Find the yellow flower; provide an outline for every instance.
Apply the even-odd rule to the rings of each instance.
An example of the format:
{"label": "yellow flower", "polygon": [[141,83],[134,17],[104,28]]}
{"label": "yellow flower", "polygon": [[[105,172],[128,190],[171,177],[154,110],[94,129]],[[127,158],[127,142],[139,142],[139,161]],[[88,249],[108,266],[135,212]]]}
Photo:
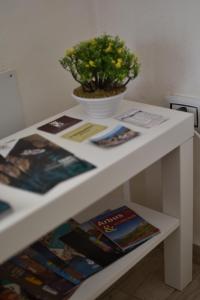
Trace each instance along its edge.
{"label": "yellow flower", "polygon": [[123,50],[122,46],[121,48],[118,48],[117,50],[118,54],[121,54]]}
{"label": "yellow flower", "polygon": [[112,51],[112,43],[109,43],[108,47],[104,50],[106,53],[107,53]]}
{"label": "yellow flower", "polygon": [[91,67],[95,67],[96,66],[94,61],[90,60],[89,63],[89,64]]}
{"label": "yellow flower", "polygon": [[115,64],[116,69],[117,68],[121,68],[123,61],[121,58],[118,58],[116,63]]}
{"label": "yellow flower", "polygon": [[74,48],[70,48],[66,50],[65,55],[66,56],[71,56],[75,51],[75,49]]}

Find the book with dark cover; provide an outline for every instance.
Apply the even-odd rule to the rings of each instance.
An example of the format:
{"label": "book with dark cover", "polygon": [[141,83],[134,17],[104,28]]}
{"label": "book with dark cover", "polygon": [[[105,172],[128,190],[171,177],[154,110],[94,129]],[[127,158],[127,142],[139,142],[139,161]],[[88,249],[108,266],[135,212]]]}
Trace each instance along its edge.
{"label": "book with dark cover", "polygon": [[126,206],[121,207],[109,212],[107,212],[103,215],[98,216],[92,219],[92,221],[97,228],[107,237],[112,241],[119,247],[124,251],[132,248],[140,244],[149,239],[160,232],[158,228],[149,223],[136,213],[132,210]]}
{"label": "book with dark cover", "polygon": [[[70,222],[64,223],[44,237],[43,237],[41,241],[34,244],[31,246],[35,249],[53,262],[63,267],[64,265],[64,270],[67,270],[70,274],[76,278],[81,281],[95,273],[101,269],[100,265],[99,265],[94,261],[88,258],[88,257],[62,242],[60,238],[73,230],[72,226],[78,226],[76,222],[71,220]],[[73,225],[72,224],[73,221]]]}
{"label": "book with dark cover", "polygon": [[6,278],[2,278],[1,280],[0,278],[0,300],[31,300],[36,299],[31,296],[25,291],[23,289],[20,285]]}
{"label": "book with dark cover", "polygon": [[78,227],[72,231],[62,237],[61,238],[62,241],[71,247],[77,250],[78,252],[83,254],[97,263],[101,266],[104,267],[108,266],[109,264],[113,262],[120,257],[121,257],[121,253],[113,253],[105,252],[99,247],[92,242],[90,240],[90,236],[80,228]]}
{"label": "book with dark cover", "polygon": [[18,284],[26,291],[32,296],[36,299],[45,300],[59,300],[64,299],[65,296],[75,288],[70,286],[68,282],[66,282],[65,286],[62,287],[65,288],[61,291],[58,291],[58,287],[56,290],[55,283],[53,287],[49,285],[47,285],[40,279],[32,273],[23,269],[18,266],[15,265],[11,262],[7,262],[0,267],[0,273],[9,280],[16,282]]}
{"label": "book with dark cover", "polygon": [[48,140],[37,134],[33,134],[19,140],[11,150],[6,158],[1,157],[0,162],[0,182],[12,186],[37,193],[44,194],[59,183],[88,171],[94,169],[94,165],[73,155],[73,154]]}
{"label": "book with dark cover", "polygon": [[50,133],[54,134],[58,133],[63,130],[68,128],[78,123],[82,120],[68,116],[63,116],[59,118],[50,122],[39,127],[37,128],[40,130]]}
{"label": "book with dark cover", "polygon": [[0,218],[6,215],[8,215],[6,214],[12,211],[12,208],[9,203],[6,202],[2,200],[0,200]]}

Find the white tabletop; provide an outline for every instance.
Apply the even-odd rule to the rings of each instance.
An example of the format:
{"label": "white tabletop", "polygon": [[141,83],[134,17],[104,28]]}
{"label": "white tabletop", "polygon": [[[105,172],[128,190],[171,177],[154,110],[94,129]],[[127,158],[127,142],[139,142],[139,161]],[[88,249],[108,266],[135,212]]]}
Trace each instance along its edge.
{"label": "white tabletop", "polygon": [[[19,132],[2,140],[1,144],[14,138],[20,138],[35,133],[37,133],[66,149],[72,152],[77,156],[87,160],[97,166],[97,168],[59,184],[44,195],[40,195],[4,185],[0,184],[0,198],[10,203],[14,209],[13,213],[5,217],[0,220],[0,261],[3,261],[60,224],[92,204],[100,198],[168,153],[189,139],[193,134],[193,115],[188,113],[181,112],[135,102],[123,101],[118,113],[124,112],[132,108],[137,108],[167,117],[168,120],[157,126],[147,129],[127,123],[120,122],[113,118],[105,119],[89,119],[82,111],[80,105],[43,121]],[[87,122],[105,125],[110,129],[120,123],[141,133],[138,137],[133,139],[122,145],[111,149],[105,149],[95,146],[88,140],[81,143],[75,142],[62,138],[63,134]],[[37,127],[64,115],[66,115],[82,119],[83,121],[57,134],[50,134],[36,129]]]}

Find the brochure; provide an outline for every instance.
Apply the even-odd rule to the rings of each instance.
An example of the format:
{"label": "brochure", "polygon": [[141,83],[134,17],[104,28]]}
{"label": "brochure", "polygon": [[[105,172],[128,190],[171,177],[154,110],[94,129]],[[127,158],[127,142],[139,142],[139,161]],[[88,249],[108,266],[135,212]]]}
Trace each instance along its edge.
{"label": "brochure", "polygon": [[163,116],[147,112],[142,110],[136,109],[132,109],[128,111],[115,117],[116,119],[121,121],[126,122],[139,126],[146,128],[151,128],[154,126],[155,126],[159,125],[169,119]]}
{"label": "brochure", "polygon": [[87,123],[83,125],[74,130],[67,133],[62,136],[62,137],[73,141],[80,142],[81,142],[98,133],[102,131],[107,128],[107,126],[91,123]]}
{"label": "brochure", "polygon": [[138,245],[142,243],[148,239],[159,233],[159,229],[149,223],[136,213],[132,210],[126,206],[121,207],[116,209],[112,211],[108,212],[103,215],[98,216],[92,219],[93,224],[101,231],[105,234],[105,236],[115,243],[120,247],[123,252]]}
{"label": "brochure", "polygon": [[44,194],[56,185],[61,182],[88,171],[94,169],[94,165],[84,160],[80,159],[68,151],[55,144],[43,137],[37,134],[33,134],[19,140],[6,158],[0,157],[0,183],[6,184],[12,186],[37,193]]}
{"label": "brochure", "polygon": [[54,134],[58,133],[63,130],[68,128],[82,121],[82,120],[70,117],[71,116],[63,116],[59,118],[50,122],[39,127],[37,128],[40,130],[50,133]]}
{"label": "brochure", "polygon": [[0,299],[3,300],[7,300],[11,299],[18,300],[29,300],[34,299],[26,293],[19,284],[17,284],[14,282],[6,278],[2,278],[1,280],[0,278]]}
{"label": "brochure", "polygon": [[117,125],[116,127],[107,133],[103,135],[96,138],[91,139],[90,141],[95,144],[99,146],[107,148],[117,146],[122,144],[134,138],[139,135],[139,133],[121,125]]}

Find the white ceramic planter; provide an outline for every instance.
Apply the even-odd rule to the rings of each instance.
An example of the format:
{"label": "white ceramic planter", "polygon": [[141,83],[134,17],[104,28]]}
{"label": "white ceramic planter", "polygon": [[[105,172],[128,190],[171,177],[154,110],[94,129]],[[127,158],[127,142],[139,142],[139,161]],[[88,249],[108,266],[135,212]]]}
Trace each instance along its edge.
{"label": "white ceramic planter", "polygon": [[122,101],[126,91],[122,93],[114,96],[102,98],[85,98],[79,97],[73,94],[72,95],[72,96],[82,107],[85,113],[89,116],[93,118],[105,118],[113,116],[116,113],[120,103]]}

